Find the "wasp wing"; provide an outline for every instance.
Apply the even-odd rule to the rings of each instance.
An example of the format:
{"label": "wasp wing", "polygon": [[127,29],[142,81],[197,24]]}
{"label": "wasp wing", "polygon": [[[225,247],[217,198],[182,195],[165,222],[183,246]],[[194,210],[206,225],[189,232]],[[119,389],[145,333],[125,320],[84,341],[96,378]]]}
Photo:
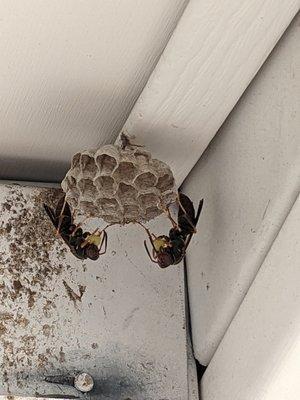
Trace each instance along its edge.
{"label": "wasp wing", "polygon": [[[71,236],[69,232],[69,226],[73,223],[73,219],[71,211],[69,204],[65,200],[64,195],[58,202],[55,210],[45,204],[43,204],[45,210],[49,218],[57,230],[59,227],[59,234],[60,236],[69,248],[73,255],[77,258],[81,260],[87,258],[83,250],[80,252],[77,250],[80,249],[79,243],[73,243],[71,240]],[[76,240],[76,238],[73,239]]]}
{"label": "wasp wing", "polygon": [[[202,198],[199,203],[196,216],[194,220],[194,226],[196,227],[197,224],[203,207],[204,200]],[[186,239],[185,246],[185,252],[189,244],[194,233],[190,233],[187,237]]]}
{"label": "wasp wing", "polygon": [[[64,196],[58,203],[55,211],[50,207],[46,204],[42,204],[45,210],[55,229],[57,229],[59,225],[60,217],[62,220],[61,227],[63,226],[65,222],[69,223],[72,219],[70,208],[68,204],[69,203],[65,203],[64,212],[62,215],[61,212],[64,202]],[[76,257],[81,259],[82,257],[78,256],[73,246],[70,245],[70,237],[69,235],[65,233],[60,229],[59,235],[64,241],[70,249],[71,251]]]}
{"label": "wasp wing", "polygon": [[201,199],[199,202],[199,203],[196,216],[194,220],[195,227],[197,225],[201,212],[203,207],[204,199]]}
{"label": "wasp wing", "polygon": [[191,233],[195,233],[195,229],[197,221],[197,217],[195,217],[195,211],[193,203],[188,196],[182,193],[178,193],[178,203],[179,207],[178,214],[178,224],[180,228],[181,232],[182,232],[186,235],[189,235]]}
{"label": "wasp wing", "polygon": [[179,206],[178,217],[185,216],[183,215],[188,215],[192,222],[195,218],[195,211],[193,203],[190,198],[186,195],[180,192],[178,194],[179,202]]}

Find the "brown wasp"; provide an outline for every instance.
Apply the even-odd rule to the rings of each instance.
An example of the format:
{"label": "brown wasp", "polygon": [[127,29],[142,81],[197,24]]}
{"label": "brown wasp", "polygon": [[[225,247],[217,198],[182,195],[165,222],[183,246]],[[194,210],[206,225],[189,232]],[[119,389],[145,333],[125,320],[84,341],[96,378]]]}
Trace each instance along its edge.
{"label": "brown wasp", "polygon": [[[54,210],[44,203],[44,208],[48,216],[56,229],[57,232],[68,246],[74,256],[80,259],[86,259],[97,260],[99,256],[105,253],[107,248],[107,234],[105,230],[99,231],[98,229],[92,233],[85,231],[79,225],[74,224],[74,222],[70,207],[64,196],[58,201],[58,202]],[[104,250],[102,253],[101,250],[104,244]]]}
{"label": "brown wasp", "polygon": [[177,223],[172,217],[169,208],[165,210],[173,226],[169,232],[169,236],[164,235],[156,236],[150,232],[147,228],[142,225],[147,232],[152,248],[152,256],[147,246],[146,239],[144,243],[145,248],[151,261],[157,264],[162,268],[177,264],[184,258],[186,251],[192,237],[196,232],[196,226],[198,222],[203,205],[203,198],[199,203],[196,215],[193,203],[189,198],[189,197],[182,193],[178,193],[177,203],[178,205],[178,210]]}

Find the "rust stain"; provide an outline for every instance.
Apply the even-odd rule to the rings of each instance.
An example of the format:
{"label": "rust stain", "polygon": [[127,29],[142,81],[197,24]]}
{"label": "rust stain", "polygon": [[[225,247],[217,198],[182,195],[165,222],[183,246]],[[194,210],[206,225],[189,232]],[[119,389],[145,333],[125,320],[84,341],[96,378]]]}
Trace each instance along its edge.
{"label": "rust stain", "polygon": [[15,320],[16,324],[22,328],[26,328],[29,324],[29,320],[27,318],[20,314],[17,314],[17,316]]}
{"label": "rust stain", "polygon": [[19,279],[18,280],[14,280],[13,283],[13,288],[14,290],[16,295],[18,296],[20,292],[23,287]]}
{"label": "rust stain", "polygon": [[[34,189],[29,191],[13,185],[4,187],[5,199],[0,206],[0,327],[0,345],[4,351],[0,365],[0,372],[9,394],[13,384],[21,387],[25,375],[37,366],[44,369],[52,366],[51,360],[58,360],[63,357],[61,352],[55,347],[55,341],[50,339],[53,335],[52,329],[55,319],[54,311],[56,307],[53,286],[61,273],[66,250],[54,235],[53,228],[42,207],[43,201],[53,206],[61,195],[61,191],[54,189]],[[32,320],[29,313],[37,307],[41,308],[41,315],[49,320],[48,328],[45,324],[38,328],[38,321]],[[38,343],[44,343],[47,339],[47,345],[54,348],[41,351],[38,347]],[[52,262],[49,258],[53,253]]]}
{"label": "rust stain", "polygon": [[53,314],[53,311],[56,307],[55,303],[51,300],[47,299],[44,305],[43,306],[43,313],[46,318],[51,318]]}
{"label": "rust stain", "polygon": [[50,337],[53,335],[53,326],[51,326],[48,324],[44,324],[42,327],[42,331],[44,336],[49,338]]}
{"label": "rust stain", "polygon": [[45,369],[48,363],[48,357],[44,354],[39,354],[38,357],[38,367],[42,369]]}
{"label": "rust stain", "polygon": [[35,295],[38,293],[34,291],[30,288],[27,288],[26,291],[28,296],[27,300],[28,304],[28,308],[30,309],[33,308],[33,307],[35,303]]}
{"label": "rust stain", "polygon": [[0,325],[0,337],[7,333],[7,329],[5,325],[1,322]]}
{"label": "rust stain", "polygon": [[21,352],[29,356],[34,354],[36,347],[36,337],[31,335],[24,335],[21,337],[22,345],[20,348]]}
{"label": "rust stain", "polygon": [[1,313],[0,314],[0,321],[9,321],[13,319],[14,317],[15,316],[11,313],[7,312],[3,312]]}

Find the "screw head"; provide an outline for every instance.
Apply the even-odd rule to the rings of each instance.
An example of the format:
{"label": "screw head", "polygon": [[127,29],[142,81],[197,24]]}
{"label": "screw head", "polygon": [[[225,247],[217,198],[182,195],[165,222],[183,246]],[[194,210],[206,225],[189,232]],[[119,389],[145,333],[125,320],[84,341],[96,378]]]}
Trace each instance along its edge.
{"label": "screw head", "polygon": [[77,375],[74,380],[74,387],[78,390],[84,393],[88,392],[92,390],[94,386],[94,381],[91,375],[90,375],[86,373],[81,373]]}

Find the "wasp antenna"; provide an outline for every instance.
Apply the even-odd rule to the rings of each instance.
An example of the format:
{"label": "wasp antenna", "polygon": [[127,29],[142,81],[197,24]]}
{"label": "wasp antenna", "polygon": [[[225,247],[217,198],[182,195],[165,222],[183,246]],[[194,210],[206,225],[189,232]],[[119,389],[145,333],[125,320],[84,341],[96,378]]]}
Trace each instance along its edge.
{"label": "wasp antenna", "polygon": [[153,259],[151,255],[147,246],[146,240],[144,240],[144,246],[149,257],[152,262],[157,263],[158,263],[157,261]]}

